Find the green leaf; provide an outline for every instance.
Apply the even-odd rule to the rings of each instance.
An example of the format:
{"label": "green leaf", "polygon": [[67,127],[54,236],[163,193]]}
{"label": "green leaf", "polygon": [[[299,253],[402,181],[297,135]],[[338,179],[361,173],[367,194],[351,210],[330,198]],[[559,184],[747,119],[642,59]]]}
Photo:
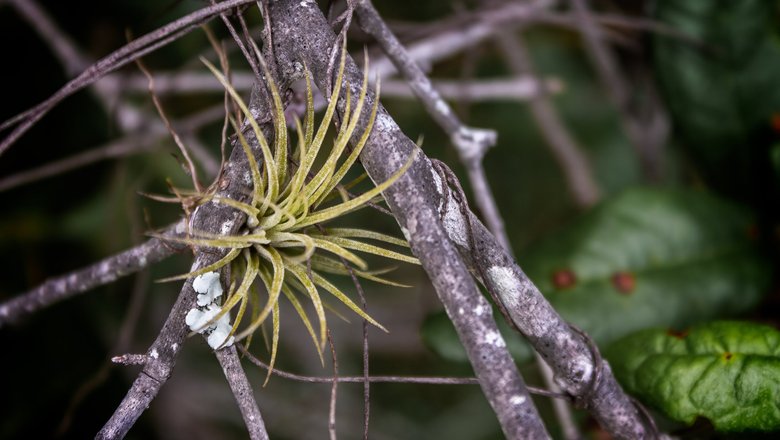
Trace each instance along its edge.
{"label": "green leaf", "polygon": [[686,190],[630,189],[603,203],[561,232],[543,242],[519,259],[521,266],[564,319],[583,329],[599,344],[605,344],[636,330],[655,326],[682,327],[695,323],[739,314],[752,308],[769,288],[771,267],[757,251],[751,237],[755,228],[750,213],[739,207],[704,193]]}
{"label": "green leaf", "polygon": [[780,40],[777,35],[778,29],[777,11],[780,4],[775,0],[662,0],[657,2],[655,15],[658,20],[702,42],[706,47],[699,47],[668,36],[655,36],[654,41],[654,55],[658,82],[678,132],[689,150],[708,176],[723,189],[733,189],[755,178],[754,172],[766,159],[767,144],[765,134],[770,131],[772,117],[780,111],[780,88],[776,85],[780,74]]}
{"label": "green leaf", "polygon": [[770,431],[780,429],[780,332],[771,327],[745,322],[716,322],[692,328],[686,333],[675,333],[660,329],[643,330],[616,342],[606,353],[618,379],[628,391],[675,420],[690,424],[700,417],[708,419],[718,431],[732,432],[751,431]]}

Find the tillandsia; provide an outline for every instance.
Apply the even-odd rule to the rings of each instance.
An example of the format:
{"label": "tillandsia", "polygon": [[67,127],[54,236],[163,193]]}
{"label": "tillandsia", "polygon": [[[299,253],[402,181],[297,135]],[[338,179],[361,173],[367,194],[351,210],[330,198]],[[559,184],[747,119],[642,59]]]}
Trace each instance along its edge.
{"label": "tillandsia", "polygon": [[[251,130],[260,146],[262,161],[256,160],[238,122],[232,119],[237,139],[248,159],[253,187],[251,201],[247,203],[218,195],[213,188],[189,197],[199,203],[214,202],[228,205],[246,214],[247,222],[240,235],[226,236],[191,230],[184,238],[157,237],[198,247],[227,248],[227,254],[215,263],[186,274],[169,278],[163,281],[180,280],[195,277],[193,288],[199,293],[197,305],[186,317],[192,331],[209,333],[209,345],[216,349],[246,338],[248,345],[254,332],[270,317],[272,321],[271,356],[270,366],[274,364],[278,347],[280,315],[279,300],[283,294],[296,311],[314,342],[321,359],[326,337],[326,302],[320,297],[320,289],[324,290],[370,323],[384,330],[383,326],[366,313],[341,290],[329,281],[323,274],[353,275],[397,287],[403,285],[380,277],[385,271],[370,271],[366,262],[356,251],[419,265],[417,258],[386,248],[391,245],[409,248],[405,240],[363,229],[326,227],[322,224],[381,199],[381,194],[408,170],[415,158],[416,151],[390,178],[358,196],[351,198],[347,190],[353,183],[342,186],[341,182],[356,161],[370,134],[378,108],[379,82],[376,87],[376,96],[363,132],[355,134],[368,92],[367,68],[356,104],[351,108],[350,88],[346,88],[345,110],[330,151],[320,154],[341,93],[346,51],[343,47],[337,75],[321,124],[315,130],[311,78],[305,68],[306,94],[306,112],[303,125],[296,116],[297,148],[288,153],[287,122],[278,89],[264,65],[271,102],[274,130],[273,150],[242,99],[220,71],[207,61],[203,61],[230,94],[245,119],[245,127]],[[316,332],[299,298],[300,294],[307,296],[313,305],[320,326]],[[217,271],[229,265],[231,276],[228,292],[224,297]],[[349,153],[347,147],[354,133],[357,139]],[[237,307],[235,320],[230,324],[230,312]],[[268,295],[264,302],[261,298],[261,286]],[[238,330],[244,320],[248,325]],[[323,164],[316,168],[315,161]]]}

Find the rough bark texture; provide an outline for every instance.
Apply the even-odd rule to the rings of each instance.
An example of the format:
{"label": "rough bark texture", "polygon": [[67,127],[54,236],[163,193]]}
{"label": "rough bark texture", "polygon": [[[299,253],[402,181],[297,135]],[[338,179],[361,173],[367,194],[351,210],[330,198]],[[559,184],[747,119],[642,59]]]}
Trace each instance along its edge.
{"label": "rough bark texture", "polygon": [[268,440],[268,436],[263,419],[256,401],[253,396],[253,390],[241,365],[235,346],[230,346],[215,352],[218,359],[242,414],[243,419],[251,440]]}
{"label": "rough bark texture", "polygon": [[[384,194],[396,218],[410,242],[413,252],[420,259],[459,335],[486,396],[496,413],[507,438],[548,438],[547,434],[533,405],[517,369],[493,320],[490,306],[480,293],[456,249],[450,241],[437,208],[438,197],[430,161],[420,153],[410,170]],[[327,89],[329,60],[335,37],[316,4],[312,2],[286,0],[271,3],[271,19],[274,47],[280,75],[284,77],[301,76],[304,63],[312,70],[314,79],[320,89]],[[372,133],[361,157],[362,162],[374,182],[383,182],[405,162],[416,148],[414,142],[407,138],[386,111],[380,106]],[[348,57],[344,78],[356,97],[362,75],[353,61]],[[372,93],[369,99],[373,103],[374,97]]]}

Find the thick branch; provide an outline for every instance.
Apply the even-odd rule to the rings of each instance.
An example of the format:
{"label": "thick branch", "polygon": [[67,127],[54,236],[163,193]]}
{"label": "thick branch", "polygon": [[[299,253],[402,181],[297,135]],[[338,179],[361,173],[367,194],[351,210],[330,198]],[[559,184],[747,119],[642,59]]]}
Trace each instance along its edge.
{"label": "thick branch", "polygon": [[[410,241],[413,252],[420,259],[461,338],[484,393],[497,415],[507,438],[544,438],[548,436],[532,403],[524,384],[497,328],[488,304],[479,292],[457,251],[448,239],[435,204],[436,197],[431,164],[424,155],[419,155],[412,168],[389,189],[385,193],[385,198]],[[292,0],[283,0],[271,4],[271,21],[274,31],[274,50],[277,56],[279,71],[285,76],[300,74],[302,65],[308,65],[318,86],[323,90],[332,79],[327,76],[330,50],[335,43],[335,36],[315,3]],[[414,142],[407,138],[381,105],[372,132],[360,158],[374,182],[384,181],[405,162],[416,148]],[[354,62],[348,57],[344,81],[353,88],[352,96],[356,97],[362,76]],[[372,101],[376,98],[371,93],[367,100]],[[364,127],[367,117],[361,121]]]}
{"label": "thick branch", "polygon": [[[48,280],[39,286],[10,300],[0,304],[0,327],[16,321],[54,303],[67,299],[75,295],[114,281],[119,278],[136,272],[150,265],[160,261],[183,249],[181,245],[170,243],[162,243],[158,238],[153,238],[140,245],[113,256],[108,257],[83,269],[55,278]],[[178,222],[166,230],[165,235],[181,235],[184,231],[184,222]]]}

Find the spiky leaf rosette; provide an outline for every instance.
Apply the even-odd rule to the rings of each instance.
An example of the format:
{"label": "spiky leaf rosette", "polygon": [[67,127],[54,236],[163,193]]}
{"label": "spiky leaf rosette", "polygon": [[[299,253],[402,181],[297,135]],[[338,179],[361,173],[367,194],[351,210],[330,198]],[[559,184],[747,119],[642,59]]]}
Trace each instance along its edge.
{"label": "spiky leaf rosette", "polygon": [[[192,272],[163,280],[170,281],[200,276],[218,270],[230,264],[233,282],[218,312],[201,325],[201,329],[214,325],[238,306],[236,318],[220,347],[230,340],[249,338],[271,316],[273,331],[271,353],[271,366],[275,359],[279,336],[279,299],[283,295],[288,299],[310,334],[321,357],[326,337],[326,304],[319,293],[323,290],[375,326],[386,329],[368,315],[341,290],[327,280],[324,274],[348,274],[350,270],[359,277],[395,286],[401,285],[380,277],[383,271],[369,271],[366,262],[355,251],[419,265],[417,258],[388,249],[386,245],[408,247],[406,241],[380,233],[362,229],[323,227],[324,223],[363,207],[381,196],[412,164],[415,154],[386,181],[352,199],[340,183],[357,159],[370,134],[378,107],[379,83],[366,127],[348,153],[346,146],[355,133],[366,99],[368,80],[366,72],[355,108],[351,108],[349,87],[346,92],[346,108],[331,148],[320,155],[341,92],[346,50],[342,50],[336,81],[321,123],[315,130],[311,80],[308,69],[305,74],[307,105],[303,125],[296,117],[297,147],[288,158],[287,123],[278,89],[265,69],[272,102],[275,135],[272,147],[240,96],[219,71],[207,61],[202,60],[226,89],[243,114],[247,130],[251,130],[259,144],[263,160],[258,164],[237,121],[232,121],[238,138],[250,165],[253,187],[251,201],[247,203],[218,195],[211,191],[195,196],[203,203],[211,201],[228,205],[245,213],[247,217],[246,226],[240,235],[226,236],[191,230],[187,238],[158,237],[194,246],[228,249],[227,255],[215,263]],[[317,333],[299,299],[301,293],[311,301],[320,325]],[[238,331],[248,309],[250,314],[248,325]],[[260,285],[267,293],[267,299],[262,300]]]}

